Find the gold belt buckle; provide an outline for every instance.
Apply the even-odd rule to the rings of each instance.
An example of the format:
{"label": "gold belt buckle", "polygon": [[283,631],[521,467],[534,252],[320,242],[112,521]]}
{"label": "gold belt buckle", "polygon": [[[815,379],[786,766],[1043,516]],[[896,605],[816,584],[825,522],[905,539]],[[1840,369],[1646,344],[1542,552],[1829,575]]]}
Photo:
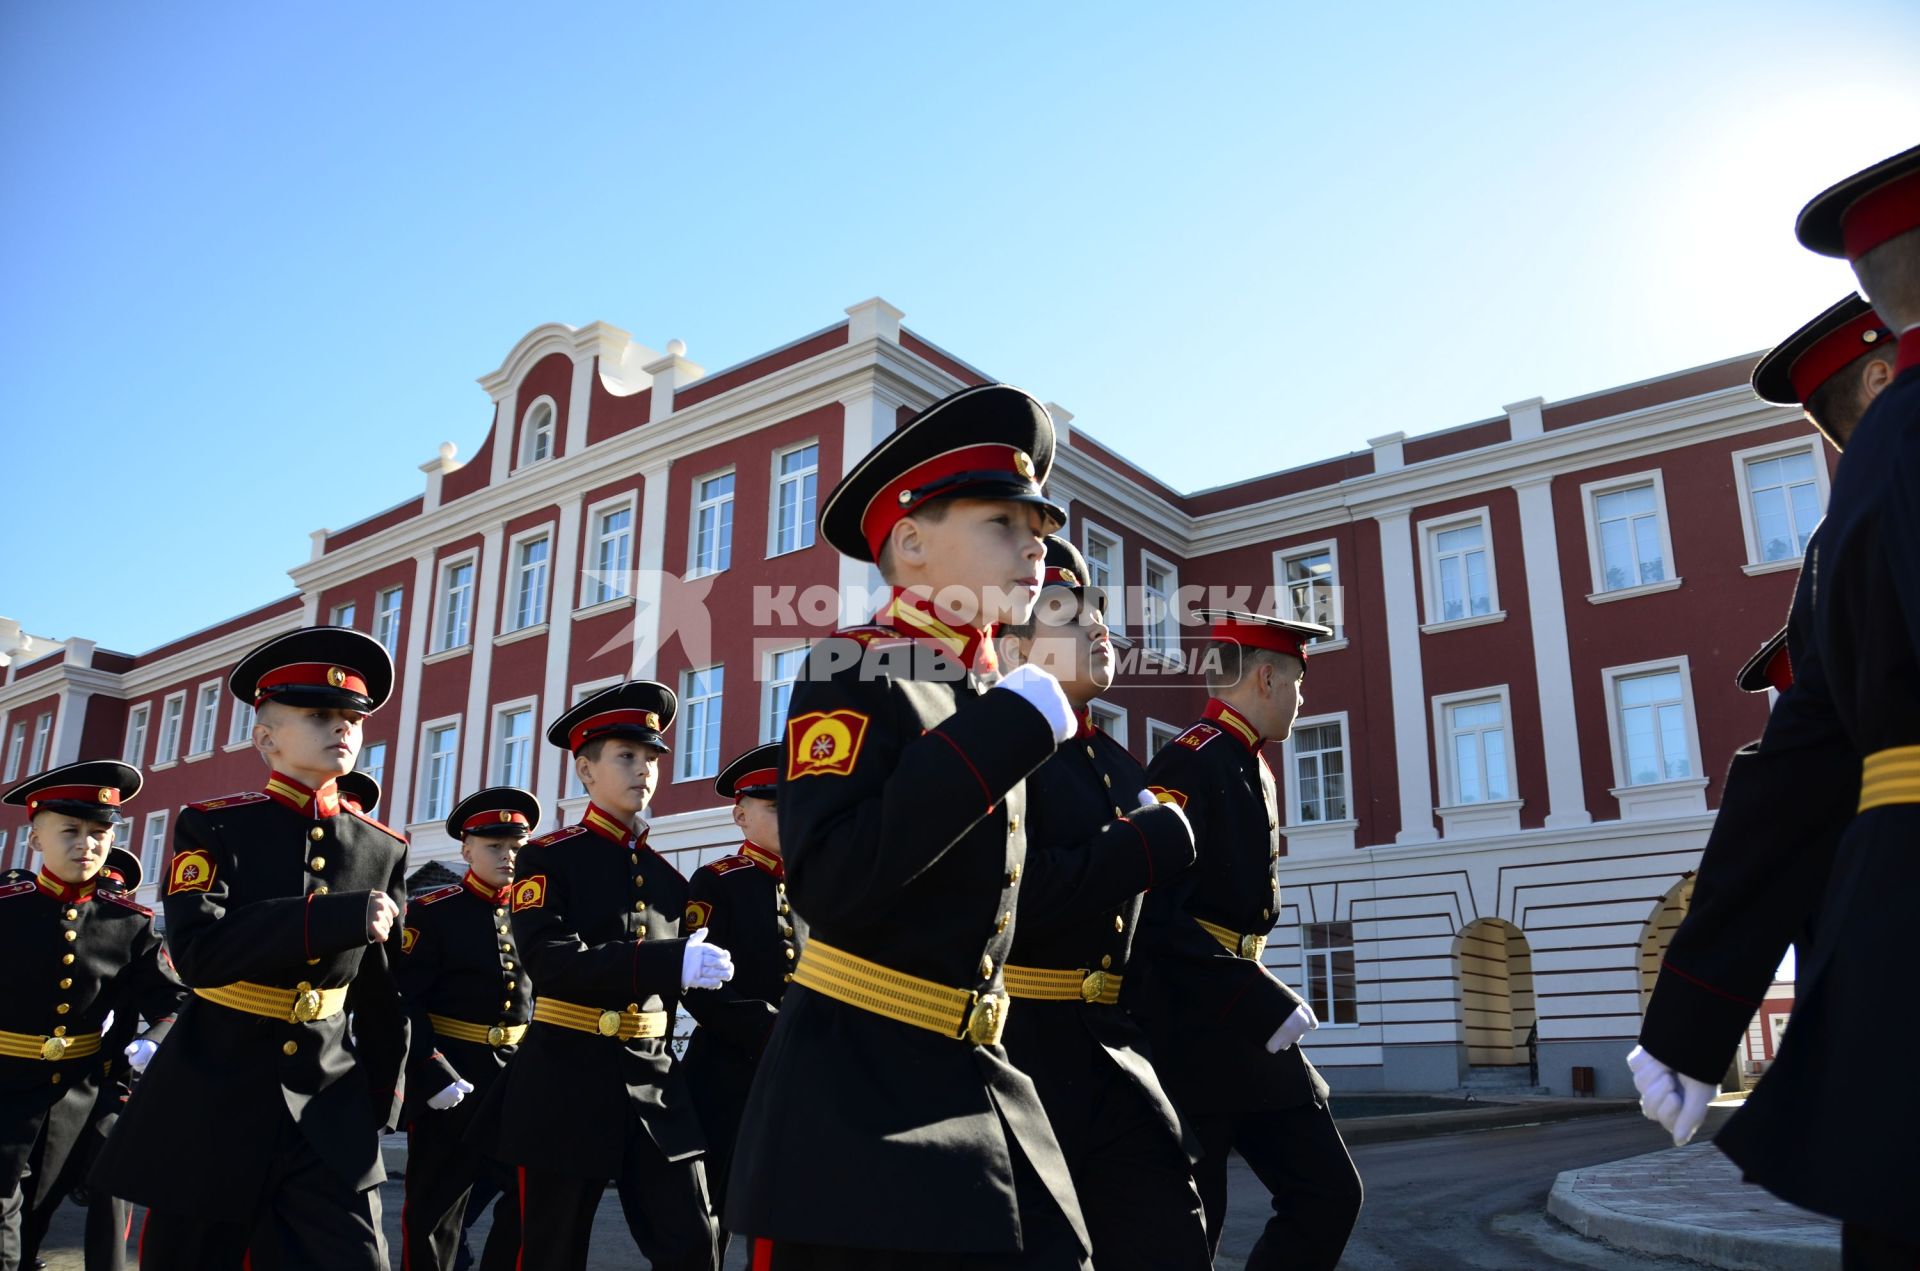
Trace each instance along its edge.
{"label": "gold belt buckle", "polygon": [[1004,1000],[997,994],[985,994],[977,996],[969,1010],[965,1026],[965,1036],[976,1045],[993,1045],[999,1043],[1004,1025],[1006,1012]]}
{"label": "gold belt buckle", "polygon": [[43,1041],[40,1052],[41,1059],[50,1062],[57,1061],[63,1058],[72,1043],[70,1038],[59,1036],[50,1036]]}
{"label": "gold belt buckle", "polygon": [[1085,975],[1079,989],[1079,995],[1082,1001],[1090,1004],[1098,1002],[1106,990],[1107,976],[1106,971],[1094,970]]}
{"label": "gold belt buckle", "polygon": [[1252,960],[1257,960],[1262,956],[1267,938],[1263,935],[1248,934],[1241,937],[1239,945],[1239,955]]}
{"label": "gold belt buckle", "polygon": [[486,1035],[486,1039],[489,1045],[495,1048],[499,1048],[505,1044],[507,1034],[504,1026],[496,1025],[489,1028]]}
{"label": "gold belt buckle", "polygon": [[290,1012],[290,1022],[301,1023],[310,1023],[318,1017],[321,1007],[321,994],[307,982],[299,982]]}
{"label": "gold belt buckle", "polygon": [[600,1035],[607,1037],[617,1037],[620,1031],[623,1017],[621,1011],[609,1010],[600,1014],[597,1024],[597,1030]]}

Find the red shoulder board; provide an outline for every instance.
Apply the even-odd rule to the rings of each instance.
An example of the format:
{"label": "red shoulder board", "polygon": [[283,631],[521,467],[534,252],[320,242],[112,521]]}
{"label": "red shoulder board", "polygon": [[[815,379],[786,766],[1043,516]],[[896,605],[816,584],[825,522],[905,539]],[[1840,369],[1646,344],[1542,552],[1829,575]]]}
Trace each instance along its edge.
{"label": "red shoulder board", "polygon": [[1172,744],[1178,744],[1194,750],[1200,749],[1222,734],[1222,730],[1210,723],[1200,722],[1193,725],[1174,739]]}
{"label": "red shoulder board", "polygon": [[750,868],[754,863],[743,855],[736,855],[715,860],[704,867],[716,875],[723,875],[744,868]]}
{"label": "red shoulder board", "polygon": [[429,905],[462,892],[465,887],[461,884],[453,884],[440,887],[413,897],[408,901],[409,907]]}
{"label": "red shoulder board", "polygon": [[255,803],[269,801],[269,796],[260,792],[243,792],[206,801],[191,803],[185,806],[200,811],[212,811]]}
{"label": "red shoulder board", "polygon": [[343,808],[358,819],[382,831],[403,844],[407,842],[405,835],[399,831],[388,826],[356,808],[342,804]]}
{"label": "red shoulder board", "polygon": [[123,892],[109,891],[95,891],[95,899],[110,902],[150,917],[153,916],[153,911],[149,908],[136,902],[131,896]]}
{"label": "red shoulder board", "polygon": [[37,891],[37,883],[30,879],[0,885],[0,898],[28,894]]}
{"label": "red shoulder board", "polygon": [[894,640],[905,641],[910,638],[893,628],[881,625],[873,624],[846,628],[835,632],[836,636],[854,641],[864,648],[878,641],[885,640]]}
{"label": "red shoulder board", "polygon": [[528,847],[544,847],[562,842],[587,832],[583,825],[569,825],[528,841]]}

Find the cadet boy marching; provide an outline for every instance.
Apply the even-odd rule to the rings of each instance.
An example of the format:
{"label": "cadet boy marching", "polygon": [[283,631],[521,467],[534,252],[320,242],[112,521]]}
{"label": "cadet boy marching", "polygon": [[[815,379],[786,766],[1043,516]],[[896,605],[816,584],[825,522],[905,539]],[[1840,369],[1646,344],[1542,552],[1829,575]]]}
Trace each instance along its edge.
{"label": "cadet boy marching", "polygon": [[749,1099],[729,1186],[728,1227],[773,1242],[774,1269],[1083,1267],[1087,1239],[1065,1161],[1031,1081],[1010,1064],[999,1042],[1007,1010],[1003,974],[1026,857],[1024,781],[1076,727],[1055,677],[1027,666],[998,681],[988,627],[1027,619],[1041,584],[1042,537],[1065,519],[1040,488],[1053,460],[1053,423],[1040,403],[1015,388],[993,384],[962,391],[930,407],[861,460],[830,495],[820,514],[821,535],[845,556],[875,563],[894,591],[874,622],[815,644],[792,694],[777,801],[789,893],[809,932]]}
{"label": "cadet boy marching", "polygon": [[459,842],[468,868],[463,881],[413,897],[402,936],[399,978],[413,1027],[408,1070],[408,1163],[402,1231],[404,1271],[452,1271],[462,1243],[463,1221],[476,1184],[485,1179],[501,1196],[480,1262],[481,1271],[510,1271],[521,1252],[519,1202],[513,1174],[463,1142],[484,1097],[524,1040],[531,1014],[531,983],[515,945],[508,920],[514,859],[541,816],[540,802],[529,791],[493,786],[461,800],[446,820],[447,835]]}
{"label": "cadet boy marching", "polygon": [[144,1268],[197,1271],[240,1266],[252,1239],[277,1268],[386,1271],[377,1186],[384,1178],[377,1139],[396,1122],[408,1026],[386,951],[404,897],[405,844],[397,834],[340,804],[333,782],[353,767],[366,717],[385,701],[392,683],[391,660],[379,642],[349,629],[318,627],[279,636],[246,655],[228,679],[230,692],[258,709],[252,741],[271,769],[263,790],[190,805],[177,818],[173,855],[163,883],[168,951],[193,996],[126,1106],[92,1183],[150,1209],[141,1244]]}
{"label": "cadet boy marching", "polygon": [[[725,1186],[746,1098],[794,966],[804,927],[787,898],[775,802],[776,781],[783,748],[772,742],[739,755],[714,781],[715,793],[734,802],[733,819],[745,837],[737,853],[703,865],[691,875],[683,931],[705,930],[710,940],[733,955],[734,977],[728,984],[690,999],[687,1005],[699,1023],[688,1044],[684,1063],[685,1075],[707,1142],[706,1172],[716,1215],[724,1215]],[[729,1239],[722,1229],[719,1248],[723,1258]]]}
{"label": "cadet boy marching", "polygon": [[1296,1045],[1319,1021],[1299,995],[1267,970],[1259,960],[1280,907],[1277,865],[1281,850],[1275,782],[1261,751],[1267,742],[1285,740],[1298,713],[1309,639],[1331,634],[1325,627],[1240,612],[1200,610],[1197,617],[1212,623],[1204,663],[1210,697],[1201,719],[1161,749],[1147,768],[1153,793],[1184,808],[1192,825],[1199,860],[1187,876],[1149,896],[1141,1008],[1168,1091],[1194,1123],[1203,1148],[1196,1174],[1206,1209],[1210,1240],[1216,1250],[1225,1212],[1227,1154],[1236,1150],[1272,1196],[1273,1213],[1245,1265],[1331,1270],[1338,1262],[1361,1205],[1362,1187],[1327,1107],[1328,1087]]}
{"label": "cadet boy marching", "polygon": [[1146,772],[1123,746],[1093,724],[1088,705],[1113,683],[1113,654],[1100,590],[1088,587],[1086,563],[1070,542],[1051,534],[1046,540],[1045,585],[1031,622],[1000,627],[997,645],[1002,666],[1034,664],[1055,674],[1077,714],[1078,733],[1027,779],[1027,867],[1020,890],[1015,938],[1003,976],[1013,1005],[1003,1037],[1009,1059],[1033,1080],[1067,1158],[1100,1271],[1202,1271],[1212,1265],[1202,1205],[1191,1175],[1190,1139],[1153,1070],[1142,1031],[1120,1005],[1146,889],[1176,879],[1194,860],[1193,834],[1177,804],[1157,802],[1146,790]]}
{"label": "cadet boy marching", "polygon": [[99,877],[111,851],[117,811],[140,790],[141,774],[123,762],[97,761],[60,766],[16,786],[4,795],[4,804],[29,810],[32,846],[44,859],[37,877],[15,869],[0,877],[0,964],[6,967],[10,987],[0,999],[0,1266],[10,1271],[30,1263],[53,1210],[72,1181],[68,1167],[92,1121],[103,1078],[122,1057],[101,1053],[103,1024],[111,1011],[116,1043],[142,1015],[150,1022],[145,1036],[130,1048],[145,1056],[167,1034],[183,993],[166,964],[150,912]]}
{"label": "cadet boy marching", "polygon": [[609,1179],[616,1186],[632,1237],[657,1271],[708,1271],[717,1265],[715,1228],[700,1158],[706,1144],[669,1046],[672,1021],[684,991],[715,988],[733,974],[726,950],[706,942],[705,932],[679,935],[688,895],[686,880],[648,844],[642,813],[652,796],[677,702],[670,688],[650,681],[632,681],[593,695],[551,724],[547,740],[569,752],[590,801],[579,823],[533,840],[519,855],[511,904],[513,939],[537,995],[531,1026],[519,1053],[483,1104],[469,1142],[519,1169],[524,1271],[584,1268],[594,1214]]}

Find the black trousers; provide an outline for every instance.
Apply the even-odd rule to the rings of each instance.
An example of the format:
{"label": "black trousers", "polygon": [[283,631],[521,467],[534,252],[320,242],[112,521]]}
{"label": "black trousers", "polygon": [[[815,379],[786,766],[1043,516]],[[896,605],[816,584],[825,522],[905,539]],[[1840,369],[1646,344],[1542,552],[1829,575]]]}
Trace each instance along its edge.
{"label": "black trousers", "polygon": [[[715,1042],[697,1063],[686,1063],[682,1069],[695,1112],[708,1145],[704,1168],[715,1218],[724,1217],[726,1192],[735,1146],[754,1072],[753,1066],[730,1053],[716,1053],[722,1044]],[[722,1225],[718,1233],[718,1257],[723,1261],[730,1245],[731,1235]]]}
{"label": "black trousers", "polygon": [[[709,1199],[703,1165],[699,1157],[669,1161],[637,1126],[629,1137],[620,1175],[614,1181],[632,1238],[655,1271],[718,1271],[716,1225]],[[607,1181],[523,1166],[518,1176],[523,1246],[519,1271],[583,1271],[588,1256],[593,1218]]]}
{"label": "black trousers", "polygon": [[23,1216],[19,1254],[21,1265],[32,1267],[59,1205],[69,1196],[88,1210],[84,1226],[84,1264],[88,1271],[124,1271],[132,1206],[128,1202],[86,1187],[102,1138],[91,1124],[82,1133],[57,1178],[39,1192]]}
{"label": "black trousers", "polygon": [[1205,1208],[1210,1249],[1217,1252],[1226,1209],[1228,1152],[1237,1151],[1270,1194],[1273,1213],[1245,1263],[1247,1271],[1334,1271],[1356,1221],[1364,1198],[1361,1181],[1328,1110],[1315,1102],[1294,1108],[1253,1110],[1193,1118],[1204,1154],[1195,1174]]}
{"label": "black trousers", "polygon": [[1863,1227],[1854,1223],[1844,1223],[1842,1227],[1842,1271],[1913,1271],[1920,1266],[1920,1244]]}
{"label": "black trousers", "polygon": [[251,1242],[256,1248],[254,1264],[269,1263],[274,1271],[390,1271],[381,1230],[381,1209],[377,1188],[356,1192],[317,1156],[290,1116],[283,1113],[277,1131],[277,1149],[259,1213],[209,1217],[150,1209],[140,1240],[140,1271],[236,1271],[245,1263]]}
{"label": "black trousers", "polygon": [[511,1170],[479,1154],[463,1142],[471,1118],[466,1101],[444,1112],[426,1111],[409,1125],[409,1144],[402,1223],[402,1271],[453,1271],[462,1246],[469,1203],[477,1184],[490,1182],[489,1193],[501,1195],[479,1264],[483,1271],[512,1271],[520,1251],[520,1217],[516,1183]]}
{"label": "black trousers", "polygon": [[1212,1261],[1204,1210],[1184,1145],[1171,1134],[1161,1114],[1129,1079],[1107,1064],[1084,1071],[1071,1092],[1040,1088],[1050,1120],[1063,1149],[1093,1247],[1092,1261],[1102,1271],[1211,1271]]}

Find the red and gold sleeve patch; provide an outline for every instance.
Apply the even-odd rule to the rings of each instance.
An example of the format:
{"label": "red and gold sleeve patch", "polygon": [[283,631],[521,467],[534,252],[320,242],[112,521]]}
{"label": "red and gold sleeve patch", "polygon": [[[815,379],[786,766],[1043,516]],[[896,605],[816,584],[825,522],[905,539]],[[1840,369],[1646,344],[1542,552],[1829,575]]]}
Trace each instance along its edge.
{"label": "red and gold sleeve patch", "polygon": [[1148,791],[1157,801],[1174,805],[1183,809],[1187,806],[1188,796],[1185,792],[1160,786],[1149,786]]}
{"label": "red and gold sleeve patch", "polygon": [[535,909],[543,907],[547,881],[545,874],[531,876],[515,884],[512,895],[512,909],[516,912],[526,909]]}
{"label": "red and gold sleeve patch", "polygon": [[870,722],[870,716],[851,710],[836,710],[825,712],[811,712],[789,719],[786,732],[787,768],[786,776],[789,781],[816,775],[848,776],[852,773]]}
{"label": "red and gold sleeve patch", "polygon": [[403,928],[402,939],[402,954],[411,954],[416,946],[420,934],[418,930],[410,926]]}
{"label": "red and gold sleeve patch", "polygon": [[689,931],[707,927],[711,920],[713,909],[710,903],[698,901],[689,901],[686,907],[683,929]]}
{"label": "red and gold sleeve patch", "polygon": [[215,867],[209,854],[205,850],[191,849],[177,854],[170,867],[168,889],[169,895],[192,891],[209,891],[214,881]]}

